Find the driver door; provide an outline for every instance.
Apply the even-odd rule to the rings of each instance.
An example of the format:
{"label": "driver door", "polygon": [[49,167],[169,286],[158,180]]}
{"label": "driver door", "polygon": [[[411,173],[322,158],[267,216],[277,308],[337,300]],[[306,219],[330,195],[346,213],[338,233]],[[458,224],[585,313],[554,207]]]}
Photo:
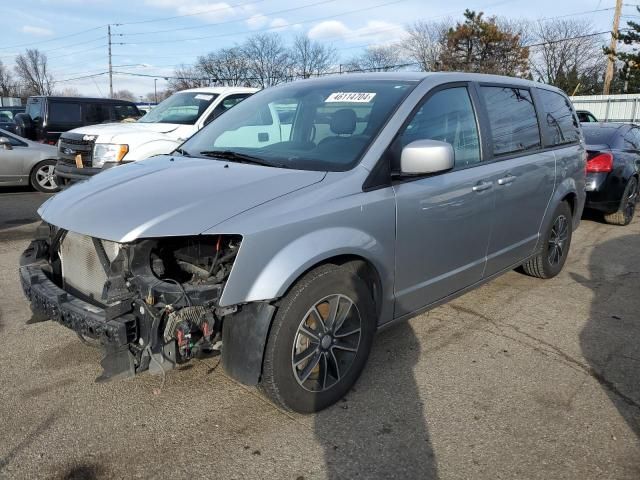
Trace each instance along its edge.
{"label": "driver door", "polygon": [[494,185],[501,167],[482,162],[478,128],[474,103],[466,85],[456,85],[428,95],[398,138],[393,148],[396,153],[413,140],[430,139],[448,142],[454,147],[455,164],[452,170],[432,175],[401,180],[394,185],[397,206],[396,245],[395,317],[414,312],[482,279],[490,233],[494,204]]}

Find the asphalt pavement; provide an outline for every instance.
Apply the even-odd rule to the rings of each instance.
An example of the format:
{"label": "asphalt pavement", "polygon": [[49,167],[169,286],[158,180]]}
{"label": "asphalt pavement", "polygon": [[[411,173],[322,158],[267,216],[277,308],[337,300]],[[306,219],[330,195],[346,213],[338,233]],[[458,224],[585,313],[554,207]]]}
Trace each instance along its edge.
{"label": "asphalt pavement", "polygon": [[320,479],[380,478],[471,479],[639,479],[640,470],[640,219],[627,227],[606,226],[597,218],[586,219],[575,233],[567,266],[559,276],[547,282],[511,272],[452,302],[378,335],[362,378],[342,402],[316,415],[306,416],[282,412],[263,399],[255,389],[242,386],[224,375],[215,358],[194,362],[167,374],[164,386],[160,377],[145,374],[125,381],[97,385],[101,351],[81,343],[72,332],[53,322],[33,323],[18,281],[17,262],[37,226],[35,209],[47,196],[22,189],[3,189],[0,198],[0,478],[101,479],[105,478]]}

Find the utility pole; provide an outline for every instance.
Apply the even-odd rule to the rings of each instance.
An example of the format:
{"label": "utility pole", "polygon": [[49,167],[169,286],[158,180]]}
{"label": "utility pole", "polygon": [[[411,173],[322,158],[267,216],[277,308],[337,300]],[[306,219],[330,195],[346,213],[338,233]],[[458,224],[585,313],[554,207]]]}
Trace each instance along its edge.
{"label": "utility pole", "polygon": [[109,81],[109,98],[113,98],[113,82],[112,59],[112,51],[111,30],[111,26],[109,23],[108,28],[108,59]]}
{"label": "utility pole", "polygon": [[619,23],[621,14],[622,4],[623,4],[622,0],[616,0],[611,41],[610,44],[610,53],[608,56],[608,60],[604,83],[603,93],[608,96],[611,84],[613,78],[615,54],[617,43],[617,38],[619,30]]}

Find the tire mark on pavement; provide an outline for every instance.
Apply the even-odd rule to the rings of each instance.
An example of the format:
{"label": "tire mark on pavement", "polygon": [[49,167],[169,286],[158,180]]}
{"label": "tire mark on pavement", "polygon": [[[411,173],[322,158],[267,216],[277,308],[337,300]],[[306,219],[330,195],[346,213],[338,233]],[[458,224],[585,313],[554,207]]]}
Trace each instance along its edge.
{"label": "tire mark on pavement", "polygon": [[[501,331],[499,335],[526,346],[540,353],[544,352],[554,354],[561,358],[564,362],[570,366],[575,366],[580,371],[593,378],[597,381],[605,388],[613,393],[630,406],[634,407],[640,410],[640,403],[620,390],[614,383],[606,378],[602,373],[578,360],[569,355],[556,346],[548,342],[526,332],[514,325],[494,320],[472,309],[461,306],[450,302],[448,306],[458,312],[473,316],[493,325],[497,328],[507,327],[535,342],[538,345],[533,345],[505,334]],[[548,348],[539,347],[544,346]]]}

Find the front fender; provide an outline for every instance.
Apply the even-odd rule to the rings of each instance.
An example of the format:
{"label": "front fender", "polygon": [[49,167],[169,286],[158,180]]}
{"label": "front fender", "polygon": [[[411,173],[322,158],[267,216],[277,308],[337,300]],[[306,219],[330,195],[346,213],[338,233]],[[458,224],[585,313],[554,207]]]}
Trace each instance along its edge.
{"label": "front fender", "polygon": [[238,257],[238,265],[234,265],[232,273],[221,298],[221,305],[227,305],[279,298],[284,295],[289,288],[303,273],[319,263],[336,256],[349,255],[360,257],[370,262],[384,278],[387,268],[377,259],[385,257],[385,247],[368,233],[350,227],[330,227],[308,233],[290,242],[281,249],[253,274],[249,274],[248,264],[256,253],[264,252],[258,244],[252,245],[251,239],[247,242],[243,241]]}

